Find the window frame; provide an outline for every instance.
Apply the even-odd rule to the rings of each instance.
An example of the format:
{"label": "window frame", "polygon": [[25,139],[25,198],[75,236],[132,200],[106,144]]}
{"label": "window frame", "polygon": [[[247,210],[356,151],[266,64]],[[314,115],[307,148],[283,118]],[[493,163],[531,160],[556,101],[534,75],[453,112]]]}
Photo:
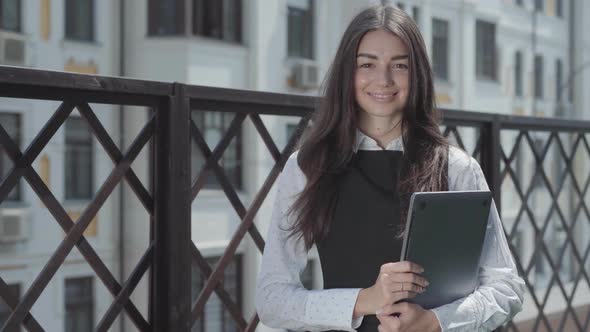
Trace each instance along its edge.
{"label": "window frame", "polygon": [[413,6],[412,7],[412,18],[418,27],[420,28],[421,22],[420,23],[421,17],[421,10],[420,6],[416,5],[415,5]]}
{"label": "window frame", "polygon": [[[11,295],[16,296],[16,298],[20,300],[22,294],[21,293],[21,285],[20,281],[15,283],[8,283],[7,285],[9,289],[9,293],[10,292],[14,293]],[[9,309],[7,310],[9,311],[0,311],[0,327],[2,327],[6,321],[2,317],[5,313],[9,314],[4,318],[8,319],[12,311],[6,302],[0,298],[0,308],[4,309],[5,308]]]}
{"label": "window frame", "polygon": [[[243,44],[243,24],[244,8],[243,0],[173,0],[169,7],[162,6],[170,2],[163,0],[149,0],[147,8],[147,37],[196,37],[214,40],[232,44]],[[216,36],[213,32],[209,30],[213,24],[208,24],[207,20],[211,19],[210,15],[202,14],[206,11],[210,4],[218,5],[218,17],[219,35]],[[230,5],[234,8],[232,16],[228,18],[226,7]],[[169,10],[171,17],[165,19],[160,14],[166,10],[163,9]],[[230,24],[234,24],[233,28],[228,28]],[[203,10],[198,11],[199,7]],[[227,31],[233,31],[228,34]]]}
{"label": "window frame", "polygon": [[[89,200],[93,198],[95,188],[94,173],[95,169],[94,164],[95,159],[94,144],[94,138],[90,130],[88,123],[82,117],[76,116],[69,116],[64,123],[64,144],[65,148],[64,155],[64,194],[65,200]],[[77,190],[77,185],[73,185],[72,189],[69,186],[68,178],[67,174],[71,174],[72,170],[68,170],[68,154],[71,148],[70,144],[74,144],[73,148],[79,148],[82,144],[87,145],[90,153],[90,158],[89,163],[90,167],[89,174],[89,184],[88,193],[80,194]],[[88,127],[88,141],[80,140],[78,139],[68,140],[67,123],[72,120],[79,121]]]}
{"label": "window frame", "polygon": [[559,58],[555,60],[555,77],[556,81],[555,92],[555,98],[557,102],[561,102],[564,100],[563,95],[564,86],[563,79],[563,61]]}
{"label": "window frame", "polygon": [[[16,121],[16,133],[15,137],[11,137],[16,145],[20,149],[22,141],[22,114],[14,112],[0,112],[0,117],[7,116],[9,117],[14,116]],[[21,181],[19,180],[15,186],[10,192],[6,198],[6,201],[15,202],[21,202],[23,198],[22,195]],[[9,170],[3,170],[4,158],[6,158],[13,167],[14,163],[0,146],[0,175],[1,179],[8,175]],[[8,132],[4,126],[4,130]]]}
{"label": "window frame", "polygon": [[[80,0],[64,0],[64,39],[72,41],[85,42],[96,42],[96,29],[95,25],[96,21],[96,0],[84,0],[89,2],[89,10],[88,17],[80,17],[76,11],[77,7],[72,8],[72,4],[77,4],[74,6],[80,6]],[[86,22],[89,28],[89,34],[82,36],[82,32],[78,31],[80,27],[80,22]],[[75,17],[75,21],[71,19]],[[69,24],[74,24],[73,26]]]}
{"label": "window frame", "polygon": [[[243,265],[243,254],[236,254],[230,264],[234,264],[235,272],[235,293],[233,298],[238,308],[243,309],[243,295],[242,297],[244,280]],[[198,296],[208,278],[203,278],[199,268],[193,265],[192,269],[191,290],[191,299],[194,295]],[[228,311],[222,303],[220,303],[221,315],[221,330],[225,331],[233,325],[235,326],[236,324]],[[191,331],[206,331],[207,315],[206,316],[208,302],[203,310],[202,314],[191,328]],[[221,257],[221,256],[205,257],[207,263],[211,266],[215,266]],[[224,272],[224,278],[222,284],[227,285],[229,278],[226,277],[227,273]],[[193,283],[198,281],[198,293],[193,288]],[[199,277],[196,280],[195,273],[199,273]],[[225,324],[229,321],[230,325],[229,327]],[[232,292],[228,291],[231,298]],[[216,296],[213,292],[211,296]],[[194,261],[193,264],[197,264]]]}
{"label": "window frame", "polygon": [[[287,57],[297,59],[305,59],[314,60],[316,56],[315,34],[316,26],[315,20],[316,4],[314,0],[308,0],[308,9],[306,10],[301,8],[287,5],[287,12]],[[295,24],[292,14],[298,11],[303,19],[302,29],[300,32],[303,40],[295,41],[292,28]],[[307,38],[307,46],[306,43],[306,36]],[[298,47],[302,49],[297,50]]]}
{"label": "window frame", "polygon": [[[64,279],[64,290],[63,288],[64,296],[64,331],[68,332],[68,314],[72,314],[71,308],[75,308],[74,312],[78,313],[80,308],[87,309],[90,319],[89,326],[93,329],[95,321],[96,297],[94,276],[77,276],[75,277],[69,277]],[[67,294],[68,282],[81,282],[85,283],[88,282],[88,284],[83,284],[83,287],[88,286],[89,295],[87,297],[79,298],[73,298]]]}
{"label": "window frame", "polygon": [[6,27],[3,18],[3,9],[4,1],[8,1],[6,0],[0,0],[0,31],[5,31],[17,33],[22,33],[23,26],[22,5],[22,1],[20,0],[15,0],[17,5],[17,25],[15,29],[11,29]]}
{"label": "window frame", "polygon": [[[432,48],[432,62],[434,75],[435,79],[441,80],[446,82],[450,81],[450,49],[451,51],[450,42],[450,31],[451,29],[449,20],[437,17],[432,17]],[[442,42],[444,38],[444,52],[439,55],[438,48],[434,46],[436,46],[435,42],[438,41]],[[435,29],[436,24],[442,24],[445,29],[445,35],[437,35],[437,31],[441,32],[439,29]],[[443,65],[444,70],[440,71],[439,65]],[[443,56],[442,60],[438,57]]]}
{"label": "window frame", "polygon": [[[164,18],[160,15],[164,11],[162,5],[166,2],[170,3],[169,1],[161,0],[149,0],[147,3],[147,36],[154,37],[159,37],[182,36],[186,34],[185,20],[186,0],[173,0],[174,10],[172,22],[167,22],[166,24],[170,23],[170,26],[166,26],[163,28],[162,22],[164,22]],[[166,30],[171,27],[174,28],[170,31]]]}
{"label": "window frame", "polygon": [[[477,80],[482,81],[489,81],[498,82],[498,60],[497,37],[497,23],[481,19],[476,19],[476,31],[475,36],[476,40],[475,45],[476,49],[475,70]],[[489,64],[489,60],[491,60],[491,65]],[[491,46],[492,50],[489,49]]]}
{"label": "window frame", "polygon": [[[189,0],[192,1],[191,26],[191,34],[199,37],[217,40],[229,43],[241,44],[243,40],[242,22],[243,22],[243,0]],[[217,15],[220,22],[217,22],[220,27],[220,36],[214,36],[212,32],[206,29],[211,29],[212,24],[208,24],[207,20],[214,16],[212,15],[205,15],[201,16],[202,21],[198,20],[197,16],[197,3],[201,3],[204,9],[203,12],[207,12],[207,5],[216,4],[219,8],[215,11],[219,11]],[[235,22],[234,28],[228,30],[233,30],[233,38],[228,37],[226,34],[227,22]],[[226,17],[227,10],[226,6],[231,4],[235,10],[231,17]]]}
{"label": "window frame", "polygon": [[545,97],[544,88],[544,60],[542,54],[535,54],[533,63],[534,77],[534,91],[533,95],[535,99],[539,100],[543,100]]}
{"label": "window frame", "polygon": [[562,0],[555,0],[554,4],[555,6],[555,13],[556,17],[560,18],[564,18],[564,1]]}
{"label": "window frame", "polygon": [[[223,169],[231,184],[239,191],[243,189],[243,134],[242,126],[240,126],[236,134],[229,144],[220,159],[219,164]],[[191,110],[191,119],[199,130],[204,139],[207,140],[207,130],[219,130],[221,133],[220,139],[226,134],[229,127],[235,116],[235,113],[216,111]],[[195,180],[206,160],[198,147],[191,137],[191,182]],[[221,186],[215,175],[210,170],[203,188],[213,190],[222,190]],[[235,149],[234,161],[236,166],[233,169],[234,174],[228,169],[224,167],[224,157],[228,156],[228,152],[231,148]],[[207,119],[208,114],[213,114],[221,116],[221,120],[217,122],[215,127],[210,126],[213,118]],[[216,147],[208,146],[212,150]],[[201,161],[200,166],[195,163]]]}
{"label": "window frame", "polygon": [[524,77],[523,72],[524,74],[523,67],[523,53],[519,50],[515,52],[514,58],[515,62],[514,69],[514,93],[516,97],[523,97],[524,93]]}

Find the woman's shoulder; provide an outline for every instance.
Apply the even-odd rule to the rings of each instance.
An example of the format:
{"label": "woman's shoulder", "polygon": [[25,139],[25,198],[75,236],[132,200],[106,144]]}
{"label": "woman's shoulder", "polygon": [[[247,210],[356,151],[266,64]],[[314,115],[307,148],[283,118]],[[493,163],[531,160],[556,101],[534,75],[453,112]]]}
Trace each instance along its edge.
{"label": "woman's shoulder", "polygon": [[298,154],[299,150],[296,150],[290,155],[285,164],[283,168],[281,176],[283,179],[283,184],[289,185],[293,185],[296,187],[300,187],[305,185],[305,178],[304,174],[299,166],[298,159]]}
{"label": "woman's shoulder", "polygon": [[449,190],[473,190],[481,188],[485,182],[485,178],[478,162],[464,150],[454,146],[449,146],[448,167],[448,176]]}
{"label": "woman's shoulder", "polygon": [[298,156],[299,150],[295,150],[295,151],[291,153],[286,162],[283,168],[283,173],[287,173],[294,174],[300,172],[302,172],[299,166],[298,161]]}
{"label": "woman's shoulder", "polygon": [[474,167],[479,166],[478,162],[464,150],[456,146],[450,145],[449,148],[448,161],[449,169],[453,169],[468,170]]}

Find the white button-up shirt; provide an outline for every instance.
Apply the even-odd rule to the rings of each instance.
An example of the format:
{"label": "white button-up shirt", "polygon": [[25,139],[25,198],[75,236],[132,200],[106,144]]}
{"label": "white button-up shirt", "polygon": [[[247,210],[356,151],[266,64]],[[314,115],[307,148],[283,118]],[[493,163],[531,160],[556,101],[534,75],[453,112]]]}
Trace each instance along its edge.
{"label": "white button-up shirt", "polygon": [[[300,275],[305,268],[308,260],[308,253],[302,240],[295,236],[288,239],[288,229],[293,224],[292,216],[287,216],[288,209],[305,186],[306,178],[297,164],[297,151],[291,155],[278,179],[277,195],[275,200],[256,289],[256,308],[262,322],[267,326],[295,330],[345,330],[352,331],[361,325],[363,316],[353,320],[353,312],[360,288],[317,290],[306,290],[300,280]],[[506,240],[496,207],[493,202],[491,209],[480,262],[478,286],[472,294],[456,301],[433,309],[443,331],[491,331],[510,319],[522,309],[525,284],[518,274]],[[489,190],[483,173],[477,161],[458,148],[450,147],[448,162],[448,185],[450,191],[471,190]],[[381,150],[376,141],[358,130],[354,150]],[[388,144],[387,150],[403,150],[402,138],[398,138]]]}

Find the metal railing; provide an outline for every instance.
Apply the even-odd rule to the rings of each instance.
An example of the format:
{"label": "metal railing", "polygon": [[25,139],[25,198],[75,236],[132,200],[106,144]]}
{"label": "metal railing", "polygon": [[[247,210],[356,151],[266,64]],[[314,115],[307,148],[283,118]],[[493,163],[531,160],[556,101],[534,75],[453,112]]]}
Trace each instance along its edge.
{"label": "metal railing", "polygon": [[[254,219],[288,158],[296,147],[297,137],[293,135],[281,152],[261,119],[261,115],[292,116],[300,117],[297,133],[304,128],[316,101],[310,97],[203,87],[174,83],[156,82],[6,67],[0,67],[0,97],[61,101],[61,105],[23,153],[0,125],[0,146],[15,165],[0,185],[1,203],[23,176],[66,234],[63,240],[20,300],[13,297],[0,274],[0,296],[13,311],[1,331],[9,331],[21,325],[28,331],[44,331],[31,313],[32,307],[73,248],[77,247],[114,299],[96,327],[96,331],[107,331],[123,311],[139,331],[187,331],[202,314],[208,300],[215,291],[240,330],[253,331],[259,322],[257,315],[245,319],[240,306],[223,287],[223,272],[236,254],[238,246],[248,233],[260,251],[264,250],[264,240],[254,224]],[[577,287],[583,280],[590,286],[587,260],[590,250],[590,239],[580,245],[574,240],[573,231],[582,223],[590,224],[590,214],[586,203],[590,177],[579,180],[578,159],[584,159],[582,165],[590,164],[590,149],[587,139],[590,127],[588,122],[532,118],[450,110],[443,110],[444,119],[442,129],[456,144],[467,149],[480,162],[499,209],[502,207],[503,186],[508,182],[512,183],[514,195],[522,202],[511,224],[504,223],[506,234],[538,314],[532,321],[533,330],[561,331],[571,326],[579,331],[588,331],[590,315],[578,315],[572,304]],[[112,171],[77,221],[72,219],[31,165],[73,110],[77,109],[115,165]],[[151,229],[148,247],[127,280],[117,280],[82,234],[117,184],[124,180],[131,187],[150,217],[145,224]],[[212,268],[191,238],[191,204],[203,188],[210,173],[214,175],[241,221],[217,264]],[[243,203],[219,160],[246,120],[251,122],[274,160],[274,165],[248,207]],[[90,103],[142,106],[151,109],[151,117],[126,151],[120,151],[91,108]],[[208,146],[202,132],[190,118],[191,111],[230,112],[236,114],[223,137],[213,149]],[[132,169],[131,164],[146,144],[151,150],[152,191],[146,189]],[[130,295],[149,269],[150,277],[148,317],[144,317],[130,299]],[[553,211],[557,211],[559,224],[566,233],[557,260],[544,237],[553,219]],[[525,261],[514,242],[526,218],[534,237],[533,257]],[[549,194],[550,213],[542,219],[530,208],[529,197],[539,191],[539,182]],[[542,297],[531,273],[541,258],[547,259],[551,270],[550,280]],[[568,178],[572,186],[565,186],[561,180],[556,187],[545,170],[550,149],[562,160],[560,178]],[[550,293],[555,288],[563,295],[566,303],[562,317],[550,318],[544,312]],[[533,180],[525,187],[514,165],[523,149],[529,151]],[[206,281],[195,302],[190,302],[191,262],[196,263]],[[191,180],[190,143],[196,144],[207,161],[196,178]],[[577,266],[571,291],[567,290],[559,275],[565,256]],[[569,219],[565,217],[559,201],[564,190],[577,199]],[[536,142],[536,132],[544,133],[546,139],[540,149]],[[520,332],[521,325],[510,322],[505,329]],[[506,145],[501,143],[510,135],[517,137]],[[573,316],[573,323],[567,321],[569,316]],[[473,133],[466,138],[465,130]]]}

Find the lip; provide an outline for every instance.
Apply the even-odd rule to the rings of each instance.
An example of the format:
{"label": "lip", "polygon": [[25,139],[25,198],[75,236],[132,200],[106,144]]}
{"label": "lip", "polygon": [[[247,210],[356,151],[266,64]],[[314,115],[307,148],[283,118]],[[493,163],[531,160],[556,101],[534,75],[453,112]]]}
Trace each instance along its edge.
{"label": "lip", "polygon": [[398,94],[400,92],[367,92],[367,96],[368,95],[373,99],[379,102],[388,102],[393,101]]}

